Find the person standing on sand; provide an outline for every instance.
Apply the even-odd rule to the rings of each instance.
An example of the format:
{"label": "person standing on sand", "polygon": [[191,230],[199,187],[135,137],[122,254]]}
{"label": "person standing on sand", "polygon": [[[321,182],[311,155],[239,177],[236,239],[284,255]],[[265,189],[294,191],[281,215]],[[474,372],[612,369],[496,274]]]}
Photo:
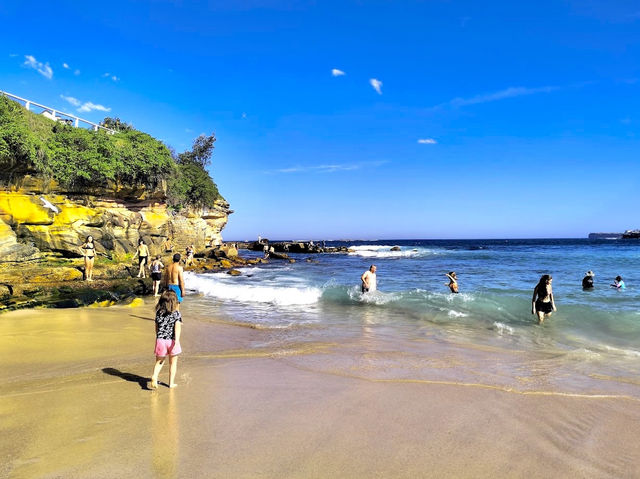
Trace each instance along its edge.
{"label": "person standing on sand", "polygon": [[585,275],[582,281],[582,286],[583,290],[589,290],[594,288],[594,281],[593,279],[595,275],[590,269]]}
{"label": "person standing on sand", "polygon": [[151,388],[155,390],[158,386],[158,377],[167,355],[170,357],[169,389],[176,387],[175,378],[177,370],[178,356],[181,352],[180,340],[182,324],[182,318],[178,309],[179,303],[175,292],[171,290],[164,291],[156,307],[155,329],[156,333],[156,339],[155,352],[156,360],[151,381]]}
{"label": "person standing on sand", "polygon": [[539,282],[534,289],[532,300],[532,314],[537,315],[538,317],[539,324],[543,323],[544,319],[552,314],[552,312],[557,311],[554,300],[551,283],[553,278],[550,275],[546,274],[541,276]]}
{"label": "person standing on sand", "polygon": [[164,266],[160,258],[161,258],[158,254],[150,266],[151,273],[151,277],[153,281],[153,286],[154,296],[156,297],[158,296],[159,288],[162,276],[162,270]]}
{"label": "person standing on sand", "polygon": [[137,250],[134,256],[134,260],[138,256],[139,262],[139,267],[138,278],[146,278],[146,274],[145,267],[147,263],[149,254],[148,248],[142,238],[140,238],[138,244]]}
{"label": "person standing on sand", "polygon": [[361,279],[362,283],[361,288],[362,293],[373,291],[377,290],[377,279],[376,272],[377,268],[375,265],[371,265],[368,271],[362,274]]}
{"label": "person standing on sand", "polygon": [[178,252],[173,257],[173,263],[167,267],[165,279],[167,282],[167,289],[172,291],[176,294],[178,303],[182,302],[184,295],[184,287],[183,268],[180,266],[181,256]]}
{"label": "person standing on sand", "polygon": [[81,247],[84,258],[85,274],[85,281],[92,281],[92,274],[95,256],[95,247],[93,238],[90,234],[86,239],[84,244]]}
{"label": "person standing on sand", "polygon": [[445,275],[449,278],[450,282],[449,283],[445,283],[450,289],[452,293],[458,293],[458,286],[456,273],[453,271],[450,272]]}

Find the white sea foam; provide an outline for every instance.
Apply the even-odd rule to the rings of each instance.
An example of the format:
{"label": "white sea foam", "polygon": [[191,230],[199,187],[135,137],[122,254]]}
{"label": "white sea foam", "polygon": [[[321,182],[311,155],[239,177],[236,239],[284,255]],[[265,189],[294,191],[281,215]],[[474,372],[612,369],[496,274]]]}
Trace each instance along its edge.
{"label": "white sea foam", "polygon": [[322,295],[322,289],[314,287],[275,286],[262,283],[251,283],[229,280],[227,276],[223,274],[203,275],[189,274],[185,281],[188,287],[206,296],[226,301],[233,301],[255,303],[267,303],[284,306],[303,305],[316,304]]}
{"label": "white sea foam", "polygon": [[408,246],[402,246],[399,251],[391,251],[392,246],[386,245],[362,245],[358,246],[349,246],[350,251],[349,254],[352,255],[370,258],[404,258],[426,256],[436,254],[434,251],[423,248],[416,248]]}
{"label": "white sea foam", "polygon": [[468,315],[468,314],[460,312],[454,310],[450,310],[448,313],[448,316],[453,317],[467,317]]}
{"label": "white sea foam", "polygon": [[499,334],[505,334],[513,335],[515,331],[514,328],[503,323],[497,321],[493,323],[494,328],[498,331]]}

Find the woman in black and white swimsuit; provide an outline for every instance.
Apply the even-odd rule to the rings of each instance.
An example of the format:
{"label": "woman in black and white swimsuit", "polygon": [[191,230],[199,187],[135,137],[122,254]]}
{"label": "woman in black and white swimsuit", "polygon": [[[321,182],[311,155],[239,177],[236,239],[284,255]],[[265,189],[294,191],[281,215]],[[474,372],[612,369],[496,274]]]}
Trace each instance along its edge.
{"label": "woman in black and white swimsuit", "polygon": [[94,262],[95,254],[95,247],[93,238],[91,235],[86,238],[85,243],[81,247],[82,252],[84,257],[85,273],[85,281],[92,281],[92,274]]}
{"label": "woman in black and white swimsuit", "polygon": [[549,275],[546,274],[541,276],[539,282],[534,289],[532,300],[532,314],[537,315],[540,325],[544,320],[545,318],[551,315],[551,313],[557,310],[555,305],[551,283],[553,278]]}

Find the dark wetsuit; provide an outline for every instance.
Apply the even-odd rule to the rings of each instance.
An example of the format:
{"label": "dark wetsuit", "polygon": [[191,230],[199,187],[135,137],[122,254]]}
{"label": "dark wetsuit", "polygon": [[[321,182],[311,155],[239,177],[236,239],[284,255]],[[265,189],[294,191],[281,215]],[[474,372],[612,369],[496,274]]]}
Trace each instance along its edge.
{"label": "dark wetsuit", "polygon": [[593,277],[591,276],[585,276],[582,281],[582,288],[585,289],[590,289],[594,288],[593,279]]}

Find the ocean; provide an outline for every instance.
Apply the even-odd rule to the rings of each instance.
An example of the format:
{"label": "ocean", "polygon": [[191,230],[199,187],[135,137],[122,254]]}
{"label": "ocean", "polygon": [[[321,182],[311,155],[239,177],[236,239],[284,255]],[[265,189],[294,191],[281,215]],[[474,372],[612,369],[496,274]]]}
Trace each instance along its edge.
{"label": "ocean", "polygon": [[[531,394],[560,393],[583,395],[620,395],[640,398],[640,245],[634,240],[541,239],[519,240],[404,240],[327,242],[327,246],[349,246],[353,251],[347,254],[290,254],[296,263],[277,261],[244,268],[236,278],[225,273],[205,274],[185,273],[187,295],[185,313],[262,331],[252,347],[291,357],[300,366],[323,372],[382,380],[428,381],[480,385]],[[553,275],[553,290],[558,310],[540,326],[531,312],[532,291],[543,273]],[[377,266],[378,291],[361,295],[359,277],[372,263]],[[460,294],[451,294],[447,286],[447,271],[457,272]],[[583,291],[580,283],[587,269],[595,272],[594,290]],[[628,287],[622,292],[609,287],[617,275],[621,275]],[[310,350],[319,351],[331,349],[332,355],[300,355],[295,351]],[[243,258],[258,257],[258,253],[241,250]]]}

